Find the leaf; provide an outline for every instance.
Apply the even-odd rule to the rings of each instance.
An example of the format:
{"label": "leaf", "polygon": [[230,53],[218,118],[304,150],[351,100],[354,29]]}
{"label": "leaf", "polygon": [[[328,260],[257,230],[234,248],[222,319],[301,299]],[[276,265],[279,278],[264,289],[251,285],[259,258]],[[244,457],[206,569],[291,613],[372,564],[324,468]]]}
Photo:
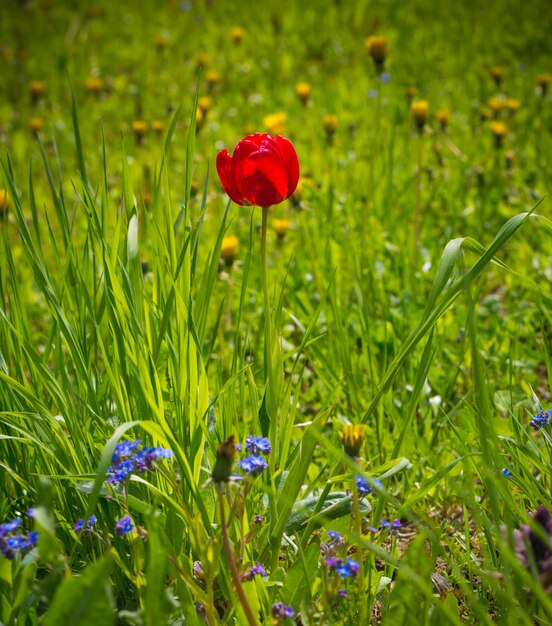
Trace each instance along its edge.
{"label": "leaf", "polygon": [[115,623],[114,605],[109,584],[109,572],[111,565],[111,560],[108,556],[87,566],[80,575],[72,576],[66,579],[59,587],[43,622],[44,626],[58,626],[62,624],[74,626],[108,626]]}
{"label": "leaf", "polygon": [[315,579],[317,570],[320,550],[318,545],[313,542],[300,556],[292,565],[288,572],[282,593],[282,602],[287,605],[294,606],[304,598],[310,598],[313,580]]}

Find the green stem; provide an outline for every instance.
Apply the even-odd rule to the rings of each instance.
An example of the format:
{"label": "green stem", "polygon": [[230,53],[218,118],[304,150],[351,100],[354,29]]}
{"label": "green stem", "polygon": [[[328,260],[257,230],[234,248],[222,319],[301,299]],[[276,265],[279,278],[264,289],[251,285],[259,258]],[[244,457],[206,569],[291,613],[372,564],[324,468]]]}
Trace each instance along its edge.
{"label": "green stem", "polygon": [[[269,207],[262,207],[261,252],[262,276],[264,301],[265,329],[265,370],[267,389],[267,397],[272,389],[273,380],[272,363],[272,336],[273,332],[271,316],[271,312],[268,283],[266,244],[268,217]],[[271,421],[275,417],[270,415]]]}
{"label": "green stem", "polygon": [[422,213],[422,190],[423,168],[423,137],[422,130],[419,134],[418,139],[419,144],[417,173],[416,190],[416,206],[415,213],[414,236],[413,267],[413,280],[416,281],[416,273],[418,262],[420,242],[420,225]]}
{"label": "green stem", "polygon": [[224,548],[231,574],[238,597],[250,626],[258,626],[258,623],[253,613],[246,596],[243,588],[237,566],[234,557],[228,534],[228,530],[224,504],[224,500],[222,490],[218,491],[220,510],[221,528]]}

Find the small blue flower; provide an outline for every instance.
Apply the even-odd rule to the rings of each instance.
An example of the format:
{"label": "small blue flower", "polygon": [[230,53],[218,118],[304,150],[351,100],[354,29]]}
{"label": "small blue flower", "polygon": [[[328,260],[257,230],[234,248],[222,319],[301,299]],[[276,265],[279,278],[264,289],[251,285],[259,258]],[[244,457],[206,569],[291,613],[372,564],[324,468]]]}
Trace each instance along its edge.
{"label": "small blue flower", "polygon": [[391,75],[387,72],[383,72],[380,77],[381,82],[385,83],[389,83],[391,80]]}
{"label": "small blue flower", "polygon": [[29,540],[34,546],[38,542],[39,536],[40,535],[39,531],[31,531],[29,534]]}
{"label": "small blue flower", "polygon": [[87,522],[86,526],[90,528],[94,526],[97,522],[97,518],[95,515],[91,515],[87,521]]}
{"label": "small blue flower", "polygon": [[265,576],[266,572],[262,565],[258,562],[256,565],[250,568],[243,575],[243,579],[248,581],[253,579],[255,575]]}
{"label": "small blue flower", "polygon": [[[355,478],[358,491],[360,496],[370,495],[374,490],[368,483],[365,479],[358,475],[357,474],[356,479]],[[383,484],[378,480],[373,480],[372,483],[376,489],[380,488]]]}
{"label": "small blue flower", "polygon": [[268,466],[267,462],[260,456],[251,456],[246,458],[239,461],[238,464],[242,470],[243,470],[249,475],[257,475],[263,472]]}
{"label": "small blue flower", "polygon": [[360,567],[359,563],[351,559],[347,558],[346,562],[343,562],[335,568],[335,570],[341,578],[356,577],[360,571]]}
{"label": "small blue flower", "polygon": [[271,453],[271,444],[268,438],[264,437],[259,437],[247,436],[245,444],[245,449],[252,455],[257,456],[261,454],[267,455]]}
{"label": "small blue flower", "polygon": [[141,441],[139,440],[135,440],[131,442],[127,441],[120,442],[116,444],[112,458],[112,463],[117,464],[121,459],[126,458],[131,456],[136,448],[140,445]]}
{"label": "small blue flower", "polygon": [[545,426],[548,425],[549,421],[552,416],[552,410],[545,411],[541,409],[538,414],[533,416],[531,422],[530,420],[530,424],[536,432]]}
{"label": "small blue flower", "polygon": [[0,525],[0,538],[12,532],[18,528],[21,524],[21,520],[16,518],[10,522]]}
{"label": "small blue flower", "polygon": [[83,519],[79,519],[73,526],[73,530],[76,532],[79,532],[84,526],[84,521]]}
{"label": "small blue flower", "polygon": [[392,528],[397,529],[401,527],[401,523],[399,519],[394,519],[391,525]]}
{"label": "small blue flower", "polygon": [[328,537],[333,540],[337,540],[341,539],[341,535],[336,531],[333,531],[331,530],[327,532]]}
{"label": "small blue flower", "polygon": [[504,467],[502,470],[502,474],[505,478],[509,478],[513,476],[513,472],[507,467]]}
{"label": "small blue flower", "polygon": [[120,536],[125,535],[129,533],[133,530],[134,526],[130,517],[131,516],[125,516],[118,521],[115,527],[115,535]]}

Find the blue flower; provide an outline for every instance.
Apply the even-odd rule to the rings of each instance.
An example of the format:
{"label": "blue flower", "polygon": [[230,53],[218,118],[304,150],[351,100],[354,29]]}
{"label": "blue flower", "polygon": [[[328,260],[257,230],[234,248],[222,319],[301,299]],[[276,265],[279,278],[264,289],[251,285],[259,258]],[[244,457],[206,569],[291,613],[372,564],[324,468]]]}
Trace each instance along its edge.
{"label": "blue flower", "polygon": [[329,536],[331,540],[337,540],[341,539],[341,536],[337,531],[333,531],[331,530],[327,532],[328,538]]}
{"label": "blue flower", "polygon": [[91,515],[87,521],[87,527],[91,528],[92,527],[97,523],[97,518],[95,515]]}
{"label": "blue flower", "polygon": [[73,526],[73,530],[76,532],[79,532],[84,526],[84,521],[83,519],[79,519]]}
{"label": "blue flower", "polygon": [[346,562],[343,562],[334,569],[339,574],[341,578],[353,577],[353,578],[357,576],[360,570],[360,566],[359,563],[351,559],[347,558]]}
{"label": "blue flower", "polygon": [[502,470],[502,475],[507,478],[509,478],[513,476],[513,472],[507,467],[504,467]]}
{"label": "blue flower", "polygon": [[129,533],[133,530],[134,526],[130,517],[131,516],[125,516],[118,521],[115,527],[115,535],[120,536],[125,535]]}
{"label": "blue flower", "polygon": [[246,458],[239,461],[238,464],[242,470],[243,470],[249,475],[257,475],[263,472],[268,466],[267,462],[260,456],[251,456]]}
{"label": "blue flower", "polygon": [[[368,495],[375,490],[370,486],[366,480],[359,475],[357,475],[355,481],[356,479],[356,485],[360,496]],[[372,483],[376,489],[381,487],[382,483],[378,480],[373,480]]]}
{"label": "blue flower", "polygon": [[295,612],[291,606],[285,605],[281,602],[277,602],[272,605],[272,615],[279,620],[284,620],[288,618],[292,618],[295,616]]}
{"label": "blue flower", "polygon": [[245,449],[252,455],[259,456],[257,455],[262,454],[267,455],[271,453],[271,444],[268,438],[264,437],[259,437],[247,436],[245,443]]}
{"label": "blue flower", "polygon": [[21,520],[16,518],[10,522],[0,525],[0,538],[12,532],[18,528],[21,524]]}
{"label": "blue flower", "polygon": [[139,440],[135,440],[131,442],[127,441],[120,442],[116,444],[112,458],[112,463],[117,464],[121,459],[126,458],[131,456],[136,448],[140,445],[141,441]]}
{"label": "blue flower", "polygon": [[545,426],[548,425],[549,421],[552,416],[552,410],[545,411],[541,409],[538,414],[533,416],[531,422],[530,420],[530,424],[536,432]]}
{"label": "blue flower", "polygon": [[255,575],[265,576],[266,572],[262,565],[258,563],[254,566],[253,566],[243,574],[243,579],[248,581],[253,579]]}

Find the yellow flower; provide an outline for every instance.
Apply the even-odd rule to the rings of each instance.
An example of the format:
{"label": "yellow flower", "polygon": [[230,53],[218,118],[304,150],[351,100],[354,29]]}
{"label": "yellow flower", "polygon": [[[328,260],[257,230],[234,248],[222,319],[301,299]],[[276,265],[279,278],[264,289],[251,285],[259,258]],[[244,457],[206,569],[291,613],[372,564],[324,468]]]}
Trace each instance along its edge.
{"label": "yellow flower", "polygon": [[196,130],[198,130],[202,128],[204,122],[205,116],[202,110],[198,107],[196,110]]}
{"label": "yellow flower", "polygon": [[336,132],[338,123],[338,119],[337,115],[331,114],[323,115],[322,121],[324,129],[328,136],[332,136]]}
{"label": "yellow flower", "polygon": [[357,458],[360,454],[360,453],[364,439],[365,429],[365,424],[359,424],[355,425],[344,425],[339,434],[339,436],[345,451],[350,457]]}
{"label": "yellow flower", "polygon": [[204,52],[200,52],[197,56],[196,61],[198,67],[203,67],[210,64],[210,57],[208,53]]}
{"label": "yellow flower", "polygon": [[103,89],[104,83],[102,79],[98,77],[90,77],[85,80],[85,88],[88,92],[96,94],[100,93]]}
{"label": "yellow flower", "polygon": [[417,100],[411,103],[411,110],[412,116],[416,124],[418,131],[421,132],[423,131],[425,124],[428,118],[429,110],[429,103],[425,100]]}
{"label": "yellow flower", "polygon": [[206,74],[206,80],[209,86],[212,87],[219,83],[220,83],[222,77],[221,73],[217,70],[213,69],[214,70],[209,70]]}
{"label": "yellow flower", "polygon": [[497,86],[498,86],[502,83],[503,75],[503,69],[500,67],[496,66],[491,69],[491,75]]}
{"label": "yellow flower", "polygon": [[521,102],[517,99],[512,98],[508,98],[506,101],[506,107],[511,115],[515,114],[518,111],[521,106]]}
{"label": "yellow flower", "polygon": [[161,134],[163,131],[165,127],[165,123],[163,121],[159,120],[153,120],[152,123],[152,128],[157,134]]}
{"label": "yellow flower", "polygon": [[551,79],[551,75],[547,73],[542,73],[537,76],[537,84],[541,90],[542,95],[545,95],[548,89]]}
{"label": "yellow flower", "polygon": [[155,38],[154,43],[155,47],[160,51],[164,50],[167,44],[167,40],[165,36],[164,35],[160,35]]}
{"label": "yellow flower", "polygon": [[270,134],[277,135],[283,134],[286,132],[287,118],[287,114],[284,112],[278,112],[273,114],[268,115],[263,118],[263,123]]}
{"label": "yellow flower", "polygon": [[447,129],[450,119],[450,112],[447,110],[440,110],[436,112],[436,118],[439,123],[441,128],[443,131]]}
{"label": "yellow flower", "polygon": [[245,32],[244,28],[237,26],[239,27],[233,27],[230,31],[230,38],[234,44],[238,45],[242,43],[245,33]]}
{"label": "yellow flower", "polygon": [[221,257],[224,261],[228,267],[231,267],[237,255],[239,241],[236,236],[231,235],[223,237],[221,248]]}
{"label": "yellow flower", "polygon": [[295,90],[296,95],[304,106],[308,101],[312,92],[312,85],[308,83],[304,82],[296,83]]}
{"label": "yellow flower", "polygon": [[367,49],[375,64],[377,70],[381,72],[383,69],[388,50],[388,39],[384,36],[371,36],[366,39],[365,44]]}
{"label": "yellow flower", "polygon": [[488,106],[495,116],[499,116],[497,115],[502,111],[504,103],[503,99],[499,98],[490,98],[488,102]]}
{"label": "yellow flower", "polygon": [[489,126],[493,134],[497,137],[503,137],[508,133],[508,128],[506,124],[502,121],[492,121]]}
{"label": "yellow flower", "polygon": [[201,113],[206,114],[212,107],[212,98],[209,96],[203,96],[198,98],[198,108],[203,112]]}
{"label": "yellow flower", "polygon": [[272,223],[273,228],[277,235],[279,239],[283,239],[288,231],[290,224],[290,220],[286,219],[274,219]]}
{"label": "yellow flower", "polygon": [[142,120],[136,120],[132,122],[131,127],[133,132],[137,138],[142,138],[145,134],[147,132],[148,126],[146,122]]}
{"label": "yellow flower", "polygon": [[8,191],[4,189],[0,189],[0,214],[7,212],[11,206],[11,200],[7,192]]}
{"label": "yellow flower", "polygon": [[29,127],[33,132],[37,132],[43,129],[44,123],[41,117],[31,117],[29,121]]}
{"label": "yellow flower", "polygon": [[30,92],[33,100],[36,101],[43,95],[46,89],[46,83],[42,81],[36,80],[32,80],[29,85]]}

